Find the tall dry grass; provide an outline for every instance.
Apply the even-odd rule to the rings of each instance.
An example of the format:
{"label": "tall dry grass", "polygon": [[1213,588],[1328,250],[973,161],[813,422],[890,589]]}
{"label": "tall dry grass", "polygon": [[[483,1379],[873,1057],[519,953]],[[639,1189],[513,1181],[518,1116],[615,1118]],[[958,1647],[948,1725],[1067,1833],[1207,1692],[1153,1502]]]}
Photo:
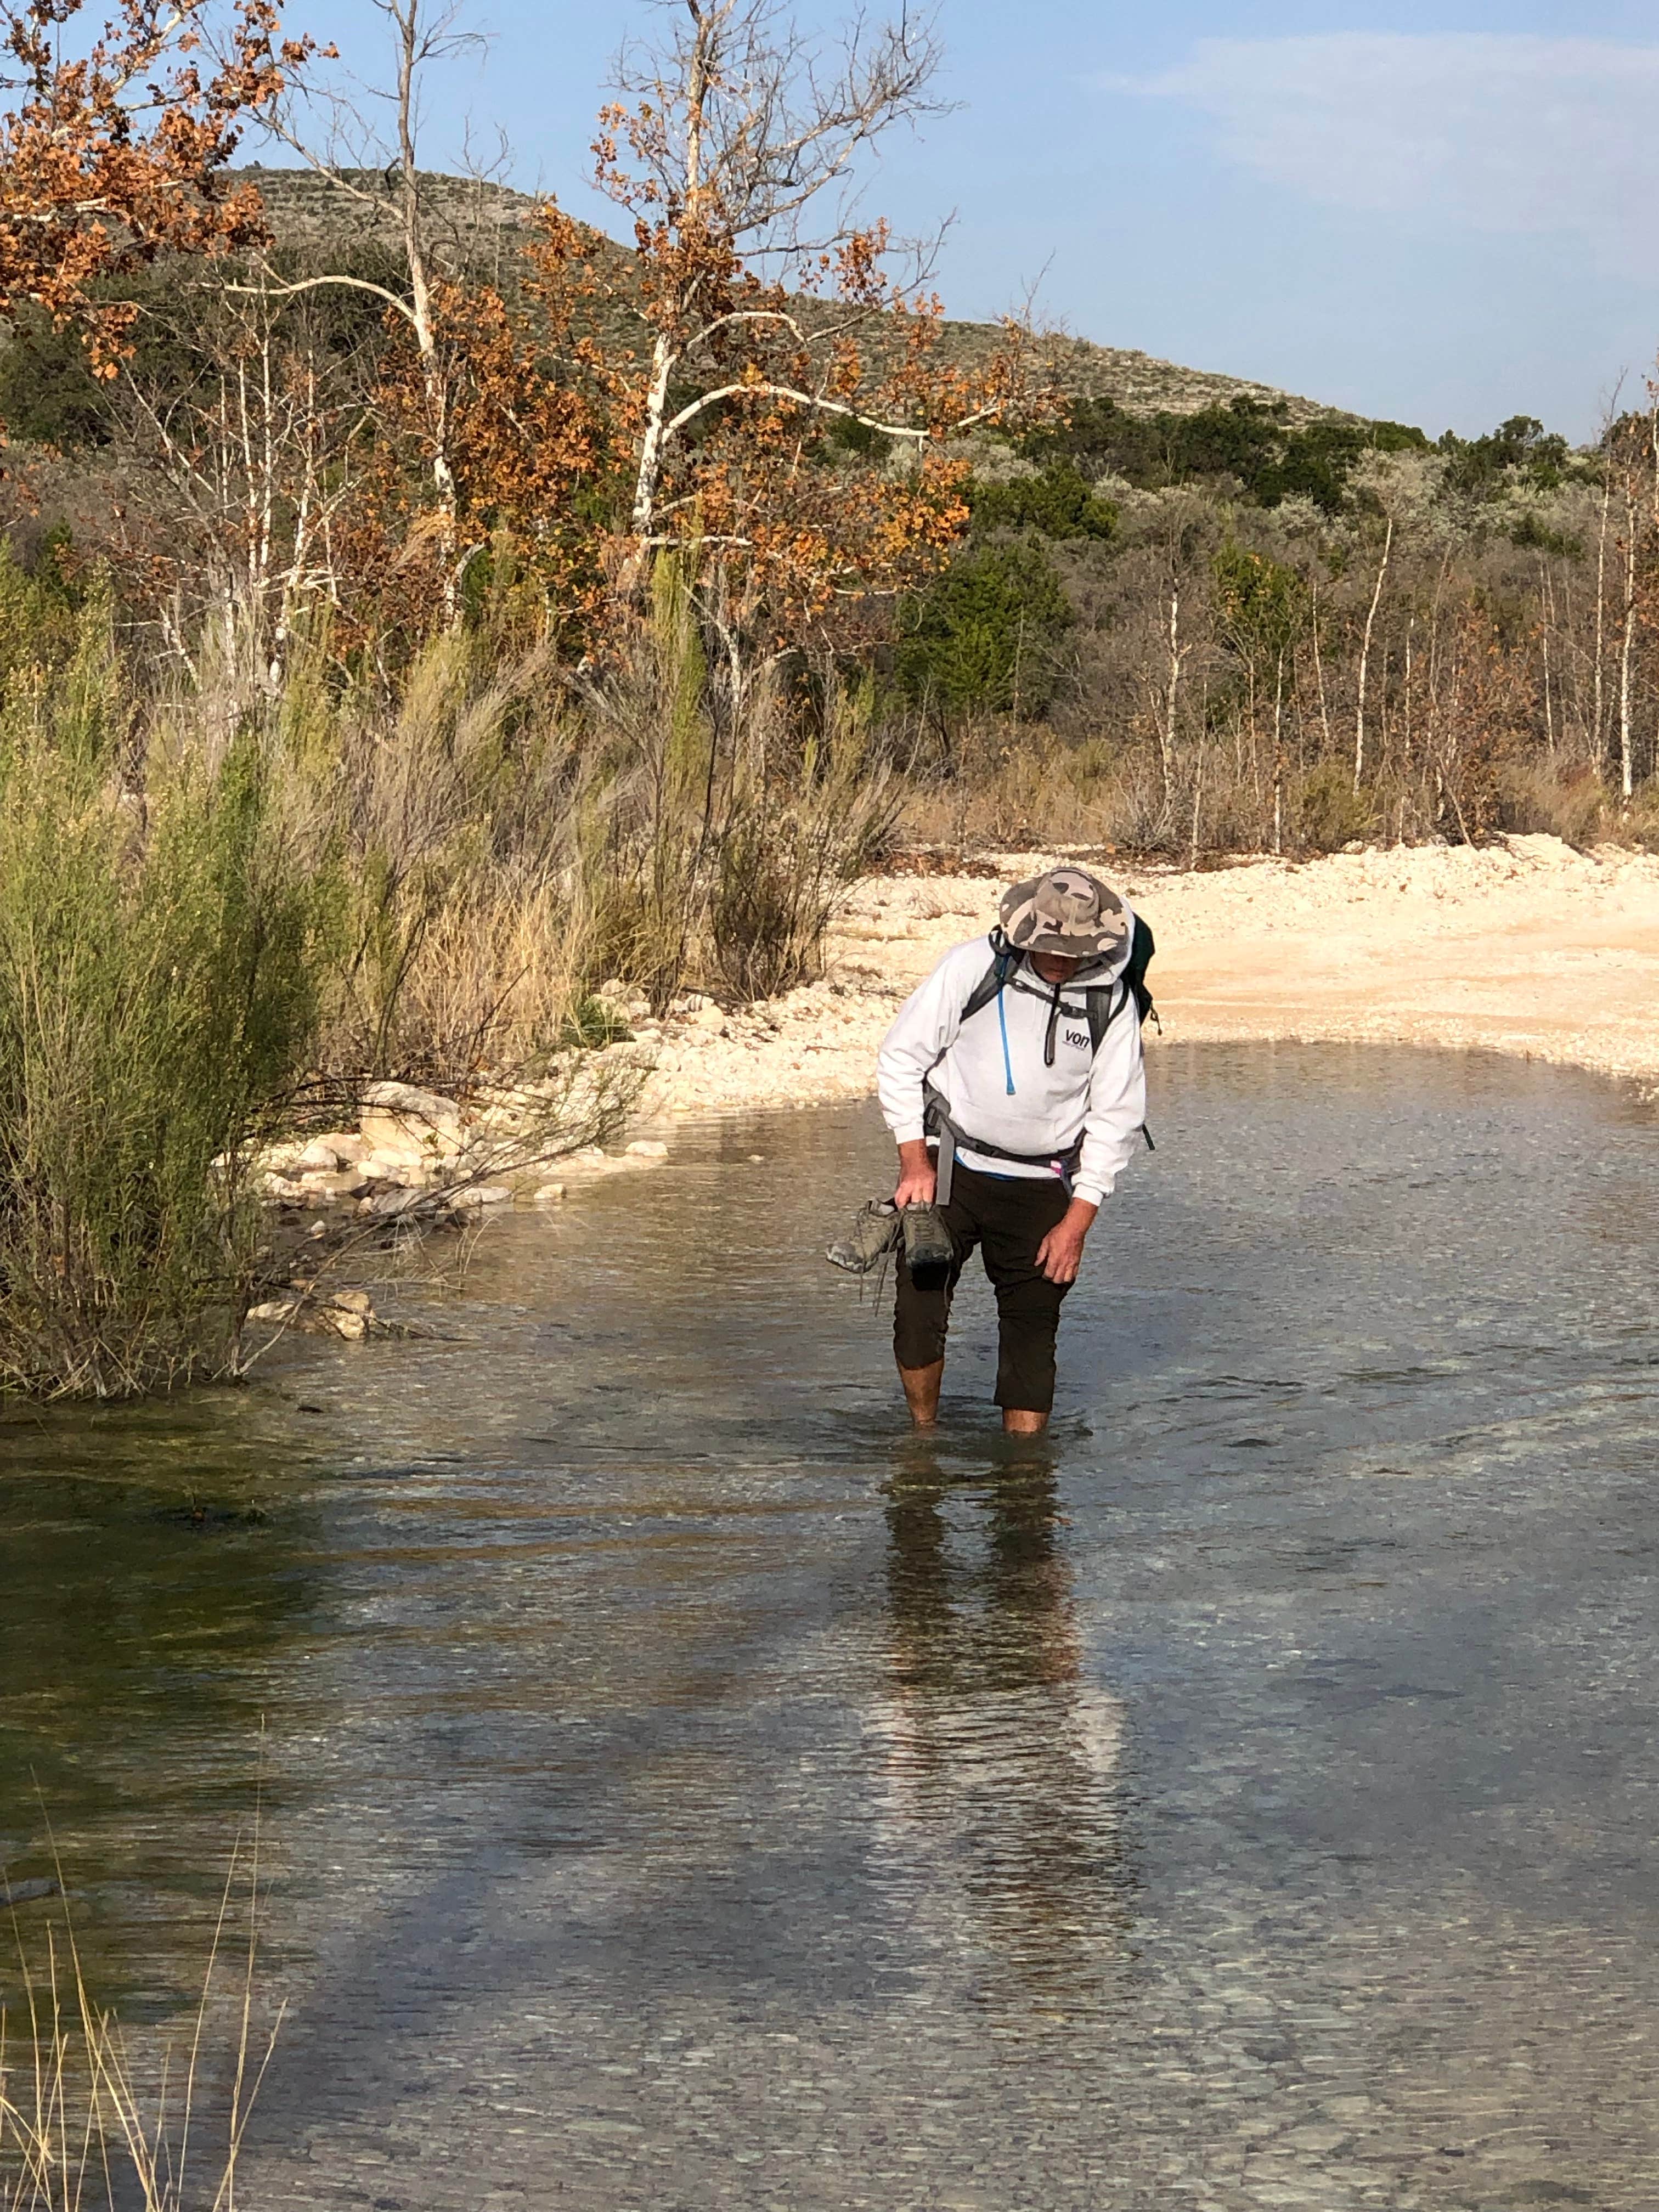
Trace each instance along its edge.
{"label": "tall dry grass", "polygon": [[0,2212],[234,2212],[238,2168],[248,2124],[283,2024],[281,2009],[263,2028],[258,2025],[258,1866],[257,1838],[252,1850],[233,1849],[199,1997],[184,2042],[141,2063],[114,2014],[99,2005],[90,1990],[67,1906],[33,1957],[13,1919],[24,1997],[14,2013],[0,2008]]}
{"label": "tall dry grass", "polygon": [[344,940],[319,1047],[320,1064],[338,1079],[399,1075],[460,1089],[479,1074],[534,1069],[558,1048],[589,965],[574,842],[586,774],[581,729],[556,662],[544,647],[501,653],[489,638],[456,632],[433,641],[394,696],[377,686],[327,683],[313,663],[290,679],[270,738],[292,817],[301,821],[319,866],[337,869],[344,891]]}
{"label": "tall dry grass", "polygon": [[712,682],[689,590],[675,562],[665,559],[656,572],[651,622],[586,702],[589,740],[599,749],[583,792],[576,832],[591,967],[632,981],[659,1012],[687,987],[735,1001],[775,994],[822,974],[825,931],[849,887],[890,840],[902,800],[902,781],[875,738],[868,690],[828,680],[806,698],[787,689],[775,669],[761,673],[737,698]]}
{"label": "tall dry grass", "polygon": [[1546,832],[1583,849],[1604,843],[1659,849],[1659,778],[1638,787],[1629,804],[1580,762],[1494,754],[1480,745],[1445,748],[1407,765],[1390,762],[1355,790],[1350,763],[1328,757],[1287,763],[1277,795],[1242,749],[1222,738],[1183,757],[1173,798],[1165,791],[1155,746],[1075,737],[1006,720],[969,724],[957,732],[950,760],[911,775],[904,783],[896,831],[903,842],[975,852],[1095,846],[1193,861],[1211,854],[1279,852],[1293,859],[1335,851],[1356,842],[1478,842],[1495,835]]}

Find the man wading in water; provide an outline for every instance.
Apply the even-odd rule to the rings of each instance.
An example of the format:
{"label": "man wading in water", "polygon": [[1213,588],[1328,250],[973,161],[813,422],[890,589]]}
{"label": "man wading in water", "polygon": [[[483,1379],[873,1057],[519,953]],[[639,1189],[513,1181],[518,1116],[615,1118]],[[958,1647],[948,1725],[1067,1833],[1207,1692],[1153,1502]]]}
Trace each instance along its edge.
{"label": "man wading in water", "polygon": [[903,1006],[879,1050],[878,1089],[883,1114],[898,1144],[901,1168],[894,1200],[901,1228],[895,1334],[896,1358],[913,1422],[921,1429],[937,1422],[951,1299],[963,1267],[977,1244],[998,1302],[1000,1349],[996,1396],[1006,1432],[1030,1436],[1046,1428],[1053,1402],[1057,1321],[1099,1206],[1145,1133],[1146,1090],[1139,1024],[1152,1004],[1144,981],[1152,935],[1114,891],[1079,867],[1065,867],[1012,887],[1000,902],[1001,929],[951,950]]}

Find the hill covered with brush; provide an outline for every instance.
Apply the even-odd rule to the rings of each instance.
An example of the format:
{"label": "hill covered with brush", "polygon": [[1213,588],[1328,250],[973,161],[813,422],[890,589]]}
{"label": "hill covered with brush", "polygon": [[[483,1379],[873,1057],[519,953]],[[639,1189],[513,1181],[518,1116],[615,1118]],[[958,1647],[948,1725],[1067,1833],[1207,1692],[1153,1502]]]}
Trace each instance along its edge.
{"label": "hill covered with brush", "polygon": [[[1040,349],[1059,388],[1070,398],[1110,401],[1130,414],[1190,414],[1245,400],[1297,427],[1318,419],[1343,419],[1341,411],[1247,379],[1168,362],[1135,349],[1107,345],[1066,333],[1048,332]],[[234,173],[257,184],[279,245],[310,259],[332,248],[395,252],[400,238],[394,179],[370,171],[349,172],[356,198],[312,170],[255,167]],[[542,202],[493,182],[429,173],[422,177],[423,210],[434,249],[454,266],[506,273]],[[969,366],[988,358],[1003,336],[998,325],[947,318],[940,336],[944,351]],[[617,282],[625,289],[631,278],[632,256],[624,246],[595,232],[603,259],[614,259]],[[613,336],[637,343],[637,325],[629,331],[620,319]]]}

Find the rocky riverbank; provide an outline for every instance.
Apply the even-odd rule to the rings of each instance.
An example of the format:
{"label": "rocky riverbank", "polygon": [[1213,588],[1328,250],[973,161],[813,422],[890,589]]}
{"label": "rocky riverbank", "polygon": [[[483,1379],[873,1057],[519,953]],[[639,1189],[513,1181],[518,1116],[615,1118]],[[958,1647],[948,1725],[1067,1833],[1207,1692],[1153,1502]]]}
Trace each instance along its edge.
{"label": "rocky riverbank", "polygon": [[[659,1139],[636,1139],[615,1153],[595,1145],[559,1153],[560,1108],[569,1087],[557,1079],[508,1089],[488,1089],[465,1103],[413,1085],[380,1081],[367,1087],[356,1127],[273,1145],[259,1157],[262,1194],[286,1207],[313,1208],[344,1204],[360,1214],[386,1221],[472,1212],[522,1198],[544,1206],[563,1200],[568,1182],[652,1164],[667,1154]],[[635,1042],[634,1054],[649,1051]]]}

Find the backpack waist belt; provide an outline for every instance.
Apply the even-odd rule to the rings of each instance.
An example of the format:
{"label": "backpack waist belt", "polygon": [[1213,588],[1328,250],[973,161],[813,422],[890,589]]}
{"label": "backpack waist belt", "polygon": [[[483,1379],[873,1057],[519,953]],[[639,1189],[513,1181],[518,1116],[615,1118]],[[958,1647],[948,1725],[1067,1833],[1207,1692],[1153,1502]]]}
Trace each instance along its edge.
{"label": "backpack waist belt", "polygon": [[1072,1192],[1072,1179],[1080,1159],[1083,1144],[1082,1134],[1065,1151],[1033,1153],[1017,1152],[975,1136],[962,1128],[951,1116],[946,1100],[930,1079],[924,1079],[924,1130],[939,1137],[936,1203],[942,1206],[950,1201],[956,1155],[958,1149],[1017,1164],[1049,1169],[1058,1176],[1069,1198]]}

